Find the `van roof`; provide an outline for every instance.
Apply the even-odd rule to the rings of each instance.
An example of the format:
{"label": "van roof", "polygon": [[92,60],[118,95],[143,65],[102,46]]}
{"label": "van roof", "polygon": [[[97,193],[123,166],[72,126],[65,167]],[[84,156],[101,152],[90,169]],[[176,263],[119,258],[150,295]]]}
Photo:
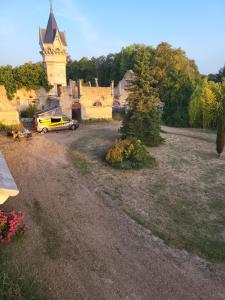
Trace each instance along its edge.
{"label": "van roof", "polygon": [[37,116],[38,119],[41,119],[45,120],[49,119],[60,118],[64,117],[69,118],[65,115],[57,115],[53,116]]}

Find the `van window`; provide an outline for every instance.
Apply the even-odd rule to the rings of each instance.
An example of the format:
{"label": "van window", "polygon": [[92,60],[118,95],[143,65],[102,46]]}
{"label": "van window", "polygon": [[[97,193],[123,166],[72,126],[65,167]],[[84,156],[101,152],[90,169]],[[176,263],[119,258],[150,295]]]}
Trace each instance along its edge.
{"label": "van window", "polygon": [[51,118],[51,123],[57,123],[61,121],[61,118]]}

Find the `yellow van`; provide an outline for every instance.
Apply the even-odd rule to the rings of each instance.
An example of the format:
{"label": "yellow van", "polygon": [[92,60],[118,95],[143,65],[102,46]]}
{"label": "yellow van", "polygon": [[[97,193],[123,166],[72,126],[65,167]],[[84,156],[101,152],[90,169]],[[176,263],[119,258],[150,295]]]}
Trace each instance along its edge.
{"label": "yellow van", "polygon": [[36,130],[39,132],[45,133],[45,135],[48,131],[59,130],[67,129],[76,130],[79,126],[79,122],[75,120],[72,120],[67,117],[63,115],[62,116],[42,117],[37,117],[35,122]]}

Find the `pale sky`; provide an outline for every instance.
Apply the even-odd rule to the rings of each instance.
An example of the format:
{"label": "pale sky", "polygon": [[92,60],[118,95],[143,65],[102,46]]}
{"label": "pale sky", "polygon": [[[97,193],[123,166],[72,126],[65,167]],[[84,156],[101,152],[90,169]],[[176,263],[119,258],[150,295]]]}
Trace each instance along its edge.
{"label": "pale sky", "polygon": [[[84,56],[90,57],[104,55],[120,51],[122,47],[135,43],[142,43],[155,46],[164,40],[175,47],[180,47],[185,50],[189,58],[195,60],[201,72],[206,74],[217,72],[225,63],[225,0],[141,0],[137,1],[127,0],[102,1],[98,0],[54,0],[54,11],[57,22],[61,31],[66,31],[69,53],[72,59],[79,59]],[[39,27],[46,27],[49,15],[49,0],[0,0],[0,65],[10,64],[15,65],[23,64],[28,61],[36,62],[41,60],[38,35]]]}

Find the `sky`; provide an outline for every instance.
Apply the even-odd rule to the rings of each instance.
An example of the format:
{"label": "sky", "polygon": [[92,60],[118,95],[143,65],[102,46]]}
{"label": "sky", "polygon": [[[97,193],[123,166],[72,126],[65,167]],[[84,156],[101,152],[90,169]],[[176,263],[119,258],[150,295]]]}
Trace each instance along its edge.
{"label": "sky", "polygon": [[[111,53],[119,52],[121,48],[136,43],[140,43],[156,47],[160,42],[165,41],[177,48],[182,48],[190,59],[194,59],[199,68],[200,72],[204,74],[215,73],[225,65],[225,0],[122,0],[105,1],[101,0],[53,0],[54,13],[60,30],[66,31],[69,55],[74,59],[79,59],[84,56],[88,57],[104,55]],[[46,28],[50,9],[50,0],[0,0],[0,65],[19,65],[28,61],[37,62],[42,60],[40,53],[39,40],[39,27]]]}

